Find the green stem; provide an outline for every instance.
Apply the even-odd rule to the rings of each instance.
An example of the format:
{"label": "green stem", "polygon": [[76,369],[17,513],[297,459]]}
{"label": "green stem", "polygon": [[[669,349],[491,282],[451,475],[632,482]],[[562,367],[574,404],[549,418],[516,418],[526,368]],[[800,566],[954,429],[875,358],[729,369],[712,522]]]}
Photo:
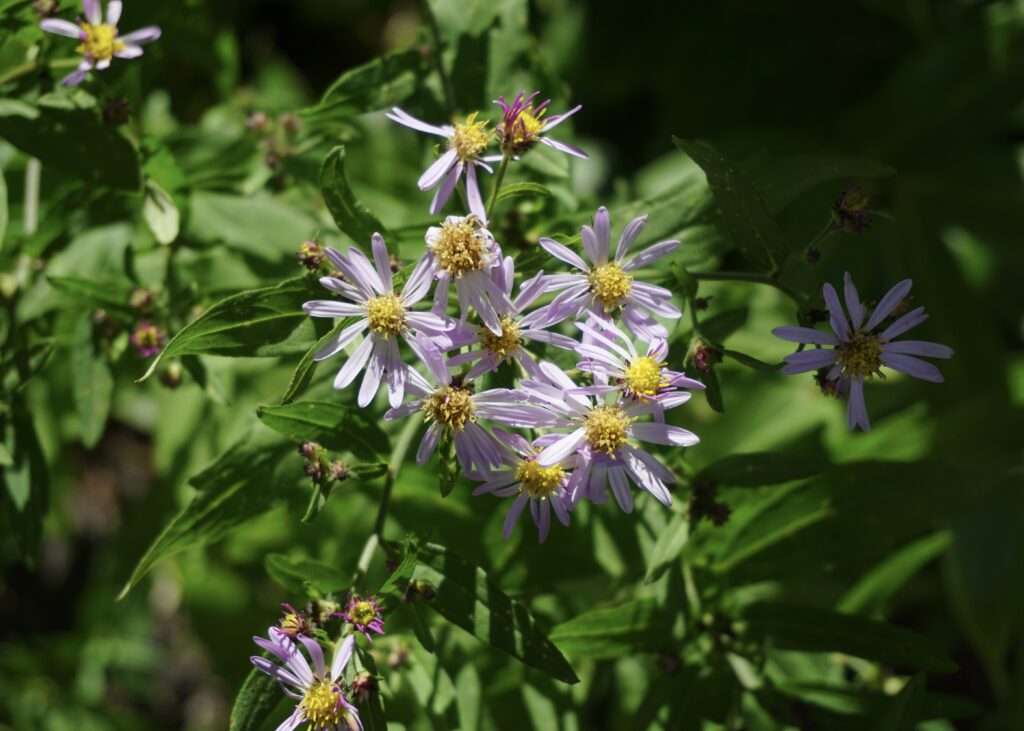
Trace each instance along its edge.
{"label": "green stem", "polygon": [[422,0],[423,12],[426,17],[433,41],[434,46],[432,55],[440,78],[447,108],[449,115],[455,114],[455,99],[452,85],[444,66],[442,55],[442,44],[440,32],[436,19],[429,5],[428,0]]}
{"label": "green stem", "polygon": [[491,217],[509,164],[510,158],[506,153],[503,157],[496,175],[495,181],[491,197],[486,210],[488,221]]}
{"label": "green stem", "polygon": [[836,230],[834,221],[830,218],[825,225],[812,239],[806,246],[804,250],[806,255],[810,250],[829,236]]}
{"label": "green stem", "polygon": [[755,272],[689,272],[697,281],[734,281],[768,285],[777,289],[789,297],[799,305],[804,304],[805,299],[803,295],[767,274]]}

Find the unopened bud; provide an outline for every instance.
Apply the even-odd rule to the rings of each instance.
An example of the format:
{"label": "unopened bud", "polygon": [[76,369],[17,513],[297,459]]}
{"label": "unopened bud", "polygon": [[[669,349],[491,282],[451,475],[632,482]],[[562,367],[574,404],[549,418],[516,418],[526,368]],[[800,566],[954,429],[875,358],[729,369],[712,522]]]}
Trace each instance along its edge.
{"label": "unopened bud", "polygon": [[310,241],[305,241],[300,246],[297,255],[298,262],[304,267],[311,271],[317,271],[321,266],[326,258],[323,249],[316,242]]}
{"label": "unopened bud", "polygon": [[153,306],[155,297],[152,291],[144,288],[136,288],[131,294],[129,302],[133,308],[142,312],[148,312]]}
{"label": "unopened bud", "polygon": [[711,301],[714,297],[699,297],[694,300],[694,309],[698,311],[704,311],[708,309]]}
{"label": "unopened bud", "polygon": [[356,675],[351,684],[351,688],[353,696],[357,703],[365,703],[377,689],[377,683],[376,678],[366,671],[362,671]]}
{"label": "unopened bud", "polygon": [[285,113],[279,117],[280,125],[287,135],[295,135],[300,131],[302,124],[301,119],[296,115],[292,113]]}
{"label": "unopened bud", "polygon": [[270,129],[271,123],[269,116],[265,113],[261,111],[255,111],[249,115],[246,121],[246,127],[251,131],[260,134],[267,132]]}
{"label": "unopened bud", "polygon": [[720,351],[703,342],[699,342],[693,352],[693,361],[696,368],[700,371],[706,373],[710,371],[715,364],[719,363],[722,359],[722,355]]}
{"label": "unopened bud", "polygon": [[834,222],[837,227],[849,233],[862,233],[870,223],[868,207],[870,203],[870,197],[868,193],[858,186],[853,186],[842,193],[834,205],[832,213]]}
{"label": "unopened bud", "polygon": [[164,332],[160,327],[148,321],[140,321],[136,326],[130,338],[131,343],[140,357],[148,358],[158,354],[163,347],[166,339]]}
{"label": "unopened bud", "polygon": [[322,447],[315,442],[309,441],[301,444],[298,449],[299,454],[307,460],[318,460]]}
{"label": "unopened bud", "polygon": [[56,15],[59,10],[59,4],[58,0],[34,0],[33,6],[34,11],[42,18],[47,18]]}
{"label": "unopened bud", "polygon": [[180,362],[174,361],[159,373],[159,378],[162,384],[167,388],[174,389],[182,384],[184,373],[184,369]]}
{"label": "unopened bud", "polygon": [[329,476],[331,480],[339,482],[346,480],[350,475],[350,471],[347,465],[342,460],[337,460],[332,462],[329,468]]}

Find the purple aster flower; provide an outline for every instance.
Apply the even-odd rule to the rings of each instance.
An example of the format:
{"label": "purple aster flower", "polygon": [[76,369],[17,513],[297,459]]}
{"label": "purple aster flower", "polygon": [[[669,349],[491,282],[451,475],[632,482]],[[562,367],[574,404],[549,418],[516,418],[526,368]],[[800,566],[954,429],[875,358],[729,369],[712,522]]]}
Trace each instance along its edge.
{"label": "purple aster flower", "polygon": [[619,393],[626,400],[650,402],[658,407],[654,412],[655,418],[661,418],[664,411],[688,402],[692,394],[680,389],[704,390],[705,386],[702,382],[689,378],[683,373],[669,369],[665,361],[668,354],[668,342],[662,339],[654,339],[647,342],[642,354],[630,338],[613,324],[596,319],[588,323],[577,323],[577,327],[586,335],[585,341],[576,348],[583,357],[578,364],[579,369],[594,374],[595,385],[586,391],[593,394]]}
{"label": "purple aster flower", "polygon": [[354,593],[348,601],[345,611],[341,616],[359,632],[363,634],[368,641],[372,641],[371,632],[380,635],[384,634],[383,619],[380,604],[375,597],[361,597]]}
{"label": "purple aster flower", "polygon": [[[262,649],[275,657],[279,663],[260,656],[250,657],[255,667],[278,681],[284,693],[297,702],[293,713],[278,727],[277,731],[291,731],[306,723],[311,731],[362,731],[363,727],[357,710],[346,697],[342,687],[342,676],[352,654],[355,639],[352,635],[336,645],[329,672],[326,666],[322,649],[316,640],[302,635],[297,636],[298,644],[275,626],[268,630],[268,639],[254,636],[253,641]],[[300,650],[298,642],[304,647],[312,664]]]}
{"label": "purple aster flower", "polygon": [[[462,328],[452,336],[452,347],[461,347],[477,343],[479,348],[453,357],[447,363],[452,367],[475,363],[464,378],[470,380],[497,369],[503,361],[517,361],[527,374],[537,377],[539,373],[534,357],[525,347],[528,342],[540,342],[571,351],[579,345],[571,338],[544,330],[549,326],[544,311],[538,310],[528,315],[522,315],[544,291],[543,272],[522,284],[519,294],[512,302],[512,312],[500,318],[502,332],[499,336],[486,327],[476,329]],[[513,257],[506,257],[501,265],[491,269],[491,278],[507,298],[511,299],[515,270]]]}
{"label": "purple aster flower", "polygon": [[655,422],[639,422],[640,418],[652,414],[656,407],[652,402],[622,400],[611,402],[591,395],[579,387],[559,368],[546,361],[540,365],[546,379],[523,381],[522,388],[535,402],[544,404],[554,415],[555,427],[570,430],[560,435],[538,455],[537,462],[541,467],[561,464],[566,458],[575,456],[575,468],[567,486],[574,504],[584,497],[596,502],[604,502],[609,484],[619,506],[625,513],[633,510],[633,499],[628,483],[633,482],[666,506],[672,502],[666,485],[676,482],[671,472],[646,451],[634,445],[634,440],[672,446],[692,446],[700,441],[696,435],[681,427]]}
{"label": "purple aster flower", "polygon": [[457,458],[465,474],[471,477],[486,475],[490,470],[503,464],[502,449],[493,436],[479,425],[478,420],[485,419],[517,427],[549,424],[552,420],[551,413],[539,405],[524,403],[523,395],[508,389],[492,389],[475,394],[471,384],[453,380],[443,357],[436,348],[429,348],[424,336],[416,336],[409,341],[420,360],[427,366],[433,382],[427,380],[414,369],[409,370],[408,391],[415,396],[412,400],[387,412],[384,419],[393,420],[422,410],[429,425],[416,455],[417,464],[427,463],[442,436],[453,440]]}
{"label": "purple aster flower", "polygon": [[316,300],[304,303],[304,310],[313,317],[341,318],[356,317],[356,321],[347,327],[331,342],[315,354],[314,359],[318,361],[330,358],[352,343],[358,344],[335,378],[334,387],[340,390],[350,385],[361,370],[366,369],[358,395],[358,406],[364,407],[371,403],[382,382],[386,382],[391,406],[402,404],[409,368],[402,360],[399,349],[399,337],[408,342],[411,337],[420,332],[444,341],[444,333],[453,327],[452,322],[443,316],[430,311],[414,312],[409,308],[425,298],[430,288],[434,265],[431,256],[425,256],[417,263],[399,295],[395,295],[389,256],[386,245],[380,234],[374,234],[372,240],[373,265],[357,247],[351,247],[346,257],[330,247],[326,251],[327,257],[346,279],[327,276],[320,279],[322,286],[352,301]]}
{"label": "purple aster flower", "polygon": [[518,93],[512,102],[508,103],[503,95],[493,102],[503,110],[503,118],[497,129],[500,145],[504,154],[513,157],[518,157],[527,151],[538,142],[557,150],[582,159],[587,159],[588,155],[582,150],[574,146],[546,137],[547,133],[579,111],[583,105],[578,105],[564,113],[545,118],[550,99],[534,106],[534,101],[540,93],[536,91],[528,95],[523,92]]}
{"label": "purple aster flower", "polygon": [[442,314],[446,309],[450,282],[454,280],[462,319],[465,323],[470,308],[475,310],[488,329],[498,336],[503,334],[501,317],[513,313],[514,307],[506,292],[492,279],[491,270],[501,265],[502,260],[500,247],[478,217],[471,215],[466,217],[448,216],[441,226],[429,227],[425,236],[429,256],[435,267],[438,285],[435,291],[435,313]]}
{"label": "purple aster flower", "polygon": [[102,71],[109,67],[113,58],[130,59],[143,55],[142,45],[159,39],[162,31],[156,26],[148,26],[123,36],[119,35],[117,24],[121,17],[123,4],[120,0],[112,0],[107,3],[106,16],[104,21],[100,0],[83,0],[84,19],[77,23],[55,18],[44,19],[40,24],[41,29],[47,32],[75,39],[81,42],[77,49],[84,57],[78,68],[62,80],[62,84],[71,86],[80,84],[91,69]]}
{"label": "purple aster flower", "polygon": [[540,544],[546,540],[550,527],[550,515],[552,508],[558,520],[565,526],[569,526],[572,503],[567,484],[572,461],[568,459],[550,466],[542,466],[535,460],[540,451],[559,436],[555,435],[544,435],[531,444],[521,436],[495,428],[493,434],[506,448],[504,455],[504,465],[499,469],[491,471],[486,481],[474,490],[474,495],[489,493],[501,497],[515,497],[504,522],[503,534],[507,541],[527,503],[538,532]]}
{"label": "purple aster flower", "polygon": [[585,252],[593,266],[567,247],[549,238],[541,238],[540,243],[551,255],[576,268],[580,272],[545,276],[546,290],[561,292],[545,309],[550,321],[555,323],[587,311],[604,321],[610,321],[614,312],[620,309],[622,320],[633,333],[646,339],[667,338],[668,330],[654,319],[652,315],[677,320],[682,314],[672,302],[672,293],[664,288],[635,280],[632,272],[653,263],[676,249],[680,242],[672,240],[657,243],[632,256],[627,256],[629,248],[646,223],[646,215],[634,219],[622,231],[614,257],[610,259],[610,218],[606,207],[600,207],[595,215],[593,227],[585,225],[580,230]]}
{"label": "purple aster flower", "polygon": [[846,272],[844,279],[845,313],[834,286],[827,282],[823,287],[823,296],[829,311],[832,334],[805,327],[787,326],[774,329],[773,334],[788,341],[829,347],[798,351],[786,357],[782,373],[793,374],[828,368],[825,378],[827,382],[837,382],[839,391],[848,394],[848,423],[850,428],[871,429],[864,398],[864,380],[880,374],[883,365],[922,380],[940,383],[944,380],[938,368],[920,357],[950,359],[954,351],[947,346],[931,342],[911,340],[897,341],[892,340],[925,321],[928,317],[923,307],[916,308],[888,323],[886,319],[893,315],[911,290],[912,279],[903,280],[890,289],[879,302],[869,317],[850,275]]}
{"label": "purple aster flower", "polygon": [[486,221],[486,210],[479,189],[477,174],[477,167],[493,172],[482,156],[493,139],[493,132],[487,128],[487,121],[478,121],[476,113],[470,114],[464,121],[450,125],[437,126],[422,121],[395,107],[386,116],[394,122],[417,131],[445,138],[449,148],[423,173],[418,182],[418,187],[424,191],[437,188],[429,209],[431,214],[438,214],[449,199],[460,179],[465,175],[465,187],[470,211],[482,221]]}

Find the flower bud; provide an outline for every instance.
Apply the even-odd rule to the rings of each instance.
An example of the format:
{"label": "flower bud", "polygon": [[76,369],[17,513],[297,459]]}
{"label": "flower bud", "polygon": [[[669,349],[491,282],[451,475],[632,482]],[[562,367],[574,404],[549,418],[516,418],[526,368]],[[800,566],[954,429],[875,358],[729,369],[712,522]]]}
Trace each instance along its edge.
{"label": "flower bud", "polygon": [[171,389],[175,389],[183,382],[184,370],[180,362],[174,361],[159,373],[159,379],[164,386]]}
{"label": "flower bud", "polygon": [[317,271],[321,266],[326,258],[322,248],[316,242],[310,241],[305,241],[300,246],[297,255],[298,262],[304,267],[311,271]]}
{"label": "flower bud", "polygon": [[133,308],[142,312],[148,312],[153,306],[155,298],[153,292],[144,288],[136,288],[131,294],[129,302]]}
{"label": "flower bud", "polygon": [[840,229],[849,233],[862,233],[870,223],[868,207],[870,203],[870,197],[868,193],[858,186],[853,186],[842,193],[834,205],[832,213],[834,224]]}
{"label": "flower bud", "polygon": [[262,134],[268,132],[271,126],[271,122],[269,116],[265,113],[261,111],[255,111],[249,115],[246,121],[246,127],[251,131],[258,134]]}
{"label": "flower bud", "polygon": [[143,320],[137,324],[130,338],[131,343],[140,357],[147,358],[154,356],[162,349],[166,339],[164,331],[158,326],[148,321]]}

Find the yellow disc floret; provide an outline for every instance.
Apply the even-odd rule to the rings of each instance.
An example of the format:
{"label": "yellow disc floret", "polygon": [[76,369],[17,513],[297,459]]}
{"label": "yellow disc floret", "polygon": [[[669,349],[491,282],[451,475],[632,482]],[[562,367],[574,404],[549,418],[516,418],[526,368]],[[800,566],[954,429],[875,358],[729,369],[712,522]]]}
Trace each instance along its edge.
{"label": "yellow disc floret", "polygon": [[489,145],[493,135],[492,131],[487,128],[488,122],[484,121],[477,121],[475,112],[466,117],[463,122],[454,124],[454,132],[450,141],[451,149],[455,150],[460,160],[464,162],[475,160]]}
{"label": "yellow disc floret", "polygon": [[349,617],[354,623],[362,625],[368,625],[377,617],[377,609],[373,602],[363,600],[354,603],[349,612]]}
{"label": "yellow disc floret", "polygon": [[502,329],[501,335],[497,335],[484,326],[479,332],[480,340],[484,348],[494,355],[500,361],[510,358],[520,347],[522,343],[518,326],[512,317],[506,315],[501,318],[500,322]]}
{"label": "yellow disc floret", "polygon": [[669,381],[663,374],[663,365],[650,356],[643,356],[633,360],[627,367],[623,375],[623,384],[629,394],[639,397],[654,397],[662,389],[669,385]]}
{"label": "yellow disc floret", "polygon": [[340,726],[348,714],[344,705],[341,701],[341,690],[337,685],[325,678],[316,680],[306,691],[300,703],[300,707],[304,717],[312,731],[326,731],[335,729]]}
{"label": "yellow disc floret", "polygon": [[398,296],[391,294],[386,294],[370,298],[366,304],[366,309],[369,327],[373,333],[386,336],[395,336],[401,333],[405,327],[405,309]]}
{"label": "yellow disc floret", "polygon": [[485,235],[481,232],[479,222],[473,215],[465,218],[446,221],[442,224],[439,237],[431,247],[441,268],[455,278],[459,278],[469,272],[482,270],[487,263],[487,249]]}
{"label": "yellow disc floret", "polygon": [[611,262],[596,267],[589,275],[590,291],[594,296],[604,307],[606,311],[610,311],[622,304],[632,291],[632,276],[626,273],[618,264]]}
{"label": "yellow disc floret", "polygon": [[93,25],[83,21],[80,26],[85,36],[77,51],[97,61],[111,59],[115,53],[124,50],[125,44],[117,38],[118,30],[114,25],[102,24]]}
{"label": "yellow disc floret", "polygon": [[450,432],[456,433],[461,431],[465,428],[466,424],[474,419],[474,411],[471,392],[466,388],[451,386],[445,386],[436,391],[423,402],[422,408],[428,420],[434,421],[446,428]]}
{"label": "yellow disc floret", "polygon": [[845,375],[856,378],[864,378],[879,373],[881,366],[882,344],[877,336],[856,331],[848,342],[842,344],[837,347],[837,360]]}
{"label": "yellow disc floret", "polygon": [[530,105],[521,111],[512,123],[503,132],[503,146],[508,152],[517,153],[525,151],[538,139],[544,127],[543,110],[539,113],[535,113],[534,108]]}
{"label": "yellow disc floret", "polygon": [[532,498],[546,499],[552,496],[564,480],[565,472],[561,466],[555,465],[548,467],[542,467],[535,461],[522,461],[517,468],[516,477],[520,484],[520,489]]}
{"label": "yellow disc floret", "polygon": [[612,455],[627,442],[628,438],[627,430],[632,421],[619,406],[601,406],[591,410],[585,418],[584,426],[586,439],[592,450]]}

